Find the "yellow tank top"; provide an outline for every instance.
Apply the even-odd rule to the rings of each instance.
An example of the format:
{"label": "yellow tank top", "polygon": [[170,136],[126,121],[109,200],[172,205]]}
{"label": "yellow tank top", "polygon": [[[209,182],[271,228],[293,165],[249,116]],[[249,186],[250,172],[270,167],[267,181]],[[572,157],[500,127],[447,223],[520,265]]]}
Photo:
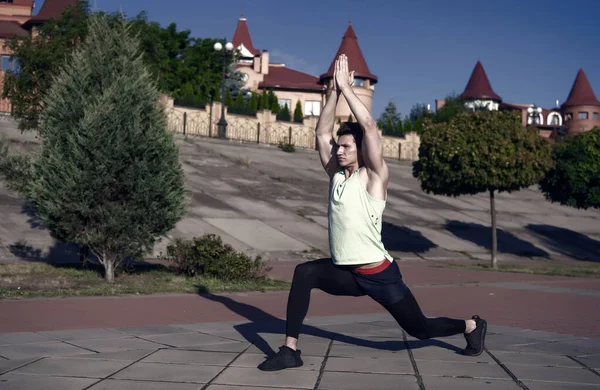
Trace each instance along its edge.
{"label": "yellow tank top", "polygon": [[330,184],[328,215],[329,238],[330,250],[333,262],[338,265],[348,265],[372,263],[381,261],[385,258],[393,260],[385,248],[381,240],[382,215],[386,205],[386,201],[373,198],[368,192],[360,179],[359,168],[347,180],[343,171],[337,172],[333,177]]}

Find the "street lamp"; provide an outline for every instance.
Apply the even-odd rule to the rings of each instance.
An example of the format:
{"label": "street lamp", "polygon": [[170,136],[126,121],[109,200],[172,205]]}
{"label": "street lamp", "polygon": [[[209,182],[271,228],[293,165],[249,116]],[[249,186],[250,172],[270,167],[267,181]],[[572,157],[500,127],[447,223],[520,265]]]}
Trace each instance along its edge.
{"label": "street lamp", "polygon": [[227,121],[226,121],[224,112],[225,82],[225,77],[226,59],[228,55],[233,49],[233,45],[231,42],[227,42],[224,47],[219,41],[214,44],[214,50],[219,53],[217,55],[222,57],[222,74],[221,97],[221,117],[218,123],[218,134],[219,138],[226,138]]}
{"label": "street lamp", "polygon": [[529,116],[529,124],[534,125],[534,126],[539,124],[539,118],[541,114],[542,110],[542,108],[540,107],[536,107],[535,103],[527,109]]}

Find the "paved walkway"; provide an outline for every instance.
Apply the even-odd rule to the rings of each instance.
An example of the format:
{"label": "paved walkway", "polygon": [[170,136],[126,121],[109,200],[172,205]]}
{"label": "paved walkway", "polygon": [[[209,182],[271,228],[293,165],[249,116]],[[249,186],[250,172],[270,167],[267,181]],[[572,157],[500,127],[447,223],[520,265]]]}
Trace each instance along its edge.
{"label": "paved walkway", "polygon": [[[309,316],[304,327],[300,346],[305,364],[302,368],[270,373],[259,372],[255,367],[284,341],[286,292],[190,295],[177,294],[154,296],[32,299],[0,301],[0,389],[278,389],[453,389],[518,389],[600,389],[600,337],[598,305],[600,298],[600,280],[432,268],[424,262],[400,262],[402,272],[426,314],[464,318],[476,313],[490,321],[486,352],[477,358],[461,356],[457,351],[466,343],[461,336],[424,341],[415,340],[403,333],[390,316],[368,298],[333,297],[318,291],[313,291]],[[272,271],[284,279],[291,276],[293,263],[283,263]]]}
{"label": "paved walkway", "polygon": [[145,389],[209,389],[213,390],[254,389],[487,389],[590,389],[600,387],[600,340],[566,336],[552,333],[490,325],[486,351],[478,357],[464,357],[457,351],[465,345],[462,336],[424,341],[416,340],[404,334],[388,314],[314,317],[308,320],[301,337],[301,347],[304,364],[301,368],[269,373],[259,371],[256,366],[282,342],[284,327],[282,321],[226,322],[133,327],[9,334],[0,335],[1,353],[10,360],[0,361],[0,389]]}

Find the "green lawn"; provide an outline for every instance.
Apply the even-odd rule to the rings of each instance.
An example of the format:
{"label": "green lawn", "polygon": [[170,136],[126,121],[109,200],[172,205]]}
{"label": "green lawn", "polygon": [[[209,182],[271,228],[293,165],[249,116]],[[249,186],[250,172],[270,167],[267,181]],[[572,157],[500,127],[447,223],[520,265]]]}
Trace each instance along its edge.
{"label": "green lawn", "polygon": [[260,291],[279,290],[289,290],[290,282],[268,279],[255,281],[233,282],[224,281],[213,278],[196,277],[192,278],[174,274],[165,267],[160,265],[119,273],[114,284],[107,284],[103,279],[99,269],[95,267],[84,267],[76,265],[64,266],[57,266],[36,262],[0,263],[0,298],[18,298],[64,296],[109,296],[131,294],[184,293]]}
{"label": "green lawn", "polygon": [[438,267],[451,268],[456,268],[474,270],[480,270],[502,272],[507,272],[533,274],[542,275],[565,276],[573,277],[596,278],[600,278],[600,264],[588,265],[574,265],[536,264],[525,265],[507,264],[499,264],[497,269],[492,269],[489,265],[481,264],[475,264],[471,265],[463,264],[449,264],[447,265],[441,265]]}

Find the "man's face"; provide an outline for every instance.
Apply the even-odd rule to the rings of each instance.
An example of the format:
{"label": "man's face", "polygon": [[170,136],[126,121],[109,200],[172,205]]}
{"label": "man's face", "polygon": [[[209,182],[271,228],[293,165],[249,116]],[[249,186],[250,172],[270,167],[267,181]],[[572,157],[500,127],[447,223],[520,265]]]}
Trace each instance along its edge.
{"label": "man's face", "polygon": [[338,139],[336,155],[338,162],[339,166],[343,168],[352,165],[356,163],[358,159],[358,150],[354,138],[351,134],[341,135]]}

